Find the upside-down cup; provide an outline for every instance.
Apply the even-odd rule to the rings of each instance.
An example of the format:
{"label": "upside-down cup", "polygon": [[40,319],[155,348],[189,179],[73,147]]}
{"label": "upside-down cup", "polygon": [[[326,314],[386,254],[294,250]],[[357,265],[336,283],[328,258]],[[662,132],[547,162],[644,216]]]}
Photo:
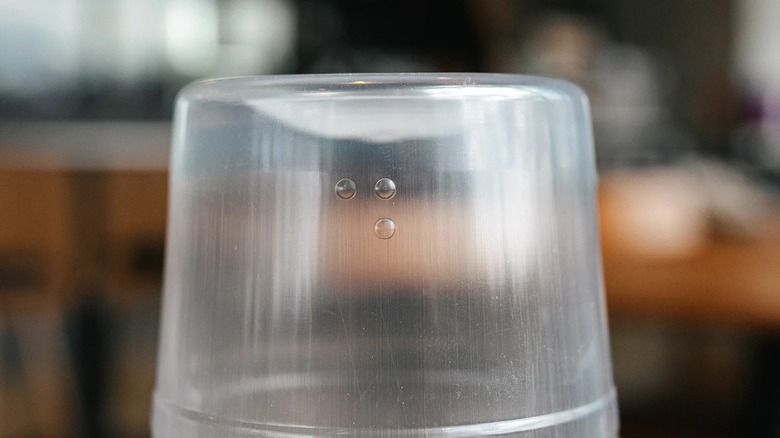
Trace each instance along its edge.
{"label": "upside-down cup", "polygon": [[170,181],[170,202],[161,335],[153,416],[155,438],[238,438],[275,436],[432,437],[617,437],[616,403],[611,374],[595,204],[596,171],[587,99],[577,87],[563,81],[508,75],[476,74],[398,74],[285,76],[206,80],[186,87],[176,105]]}

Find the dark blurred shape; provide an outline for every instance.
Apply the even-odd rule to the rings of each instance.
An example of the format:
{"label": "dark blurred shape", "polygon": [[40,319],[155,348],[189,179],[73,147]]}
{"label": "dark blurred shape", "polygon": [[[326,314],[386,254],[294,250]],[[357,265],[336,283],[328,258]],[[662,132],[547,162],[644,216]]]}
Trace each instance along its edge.
{"label": "dark blurred shape", "polygon": [[132,252],[132,258],[130,270],[133,275],[153,278],[158,282],[162,281],[164,254],[164,247],[162,244],[162,239],[159,240],[146,242],[137,242]]}
{"label": "dark blurred shape", "polygon": [[35,292],[45,283],[43,278],[45,269],[42,266],[42,258],[34,254],[26,252],[9,252],[0,255],[0,293],[19,292]]}
{"label": "dark blurred shape", "polygon": [[669,95],[673,88],[670,84],[673,80],[670,74],[662,69],[658,58],[648,50],[633,44],[615,42],[606,27],[586,15],[558,10],[538,16],[524,37],[522,55],[516,58],[517,69],[537,75],[559,77],[576,83],[585,89],[590,99],[599,169],[605,170],[613,168],[669,164],[694,151],[692,135],[685,131],[675,119],[669,104]]}
{"label": "dark blurred shape", "polygon": [[440,0],[421,2],[406,0],[398,2],[366,1],[301,0],[298,5],[300,17],[298,55],[299,64],[298,71],[302,73],[435,71],[482,71],[482,53],[475,27],[466,2]]}
{"label": "dark blurred shape", "polygon": [[66,322],[66,326],[78,391],[79,397],[81,431],[80,436],[87,438],[100,438],[109,436],[107,395],[109,388],[109,373],[112,348],[111,327],[112,329],[111,317],[103,297],[104,292],[96,290],[88,293],[71,313]]}
{"label": "dark blurred shape", "polygon": [[746,436],[761,437],[775,437],[780,436],[780,391],[780,340],[775,336],[761,336],[756,344],[752,363],[753,371],[747,398],[744,408],[742,429]]}

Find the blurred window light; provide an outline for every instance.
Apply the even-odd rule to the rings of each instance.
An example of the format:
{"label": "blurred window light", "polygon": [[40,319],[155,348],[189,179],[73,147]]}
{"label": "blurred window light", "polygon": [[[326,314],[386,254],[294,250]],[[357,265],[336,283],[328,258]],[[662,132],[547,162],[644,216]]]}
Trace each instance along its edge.
{"label": "blurred window light", "polygon": [[741,0],[735,4],[738,6],[738,21],[735,41],[736,45],[737,70],[754,90],[763,90],[767,88],[780,89],[780,49],[777,44],[780,39],[780,0]]}
{"label": "blurred window light", "polygon": [[194,77],[207,75],[210,71],[215,62],[217,54],[217,37],[218,31],[217,24],[217,9],[215,0],[170,0],[165,3],[165,42],[168,60],[174,71],[180,74]]}
{"label": "blurred window light", "polygon": [[217,75],[234,74],[251,74],[255,72],[271,73],[289,58],[294,50],[296,31],[296,14],[289,2],[278,0],[229,0],[223,2],[220,11],[220,58],[216,71]]}
{"label": "blurred window light", "polygon": [[111,106],[118,109],[134,93],[126,90],[152,89],[156,86],[176,88],[190,80],[203,77],[280,73],[290,69],[295,49],[297,13],[293,0],[0,0],[0,115],[11,112],[18,103],[33,103],[33,107],[46,107],[53,97],[65,94],[74,98],[71,102],[105,100],[105,106],[91,104],[96,108]]}
{"label": "blurred window light", "polygon": [[279,0],[229,0],[217,2],[213,0],[170,0],[166,3],[165,28],[167,56],[171,67],[176,73],[191,77],[263,74],[275,72],[281,64],[291,57],[294,47],[296,31],[296,13],[290,2]]}
{"label": "blurred window light", "polygon": [[3,0],[0,4],[0,93],[11,95],[23,95],[49,91],[69,85],[74,81],[80,69],[80,54],[78,44],[80,26],[78,13],[81,0],[71,0],[49,1],[43,0]]}
{"label": "blurred window light", "polygon": [[117,7],[117,25],[115,30],[119,37],[115,72],[118,78],[128,82],[159,77],[164,55],[164,51],[160,42],[163,37],[163,19],[159,0],[135,0],[133,1],[119,1]]}
{"label": "blurred window light", "polygon": [[780,39],[780,0],[743,0],[738,2],[739,10],[736,43],[736,69],[748,86],[750,92],[754,95],[760,108],[761,114],[759,119],[753,122],[753,126],[746,126],[743,135],[746,139],[751,137],[748,133],[754,130],[756,137],[745,144],[743,153],[763,172],[780,177],[780,49],[777,44]]}

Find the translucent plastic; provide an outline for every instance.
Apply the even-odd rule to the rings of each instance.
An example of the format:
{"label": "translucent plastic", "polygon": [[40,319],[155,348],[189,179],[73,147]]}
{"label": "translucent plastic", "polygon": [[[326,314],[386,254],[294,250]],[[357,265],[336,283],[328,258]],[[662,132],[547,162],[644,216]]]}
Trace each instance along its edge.
{"label": "translucent plastic", "polygon": [[178,99],[173,146],[164,306],[153,424],[155,438],[237,438],[265,436],[454,437],[499,435],[523,437],[612,437],[618,433],[609,355],[594,200],[596,178],[587,102],[582,92],[567,82],[518,76],[421,74],[260,77],[202,81],[185,88]]}

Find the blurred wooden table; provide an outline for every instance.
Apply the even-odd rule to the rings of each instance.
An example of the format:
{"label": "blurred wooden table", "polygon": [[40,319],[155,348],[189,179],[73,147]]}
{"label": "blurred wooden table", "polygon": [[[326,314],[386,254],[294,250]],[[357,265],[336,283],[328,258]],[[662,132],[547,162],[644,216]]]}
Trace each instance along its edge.
{"label": "blurred wooden table", "polygon": [[624,240],[630,235],[623,232],[614,223],[614,205],[602,198],[601,210],[605,284],[610,315],[618,319],[626,318],[656,320],[723,327],[780,330],[780,210],[773,214],[757,234],[750,237],[714,237],[705,232],[682,253],[667,258],[654,254],[649,255],[625,250]]}
{"label": "blurred wooden table", "polygon": [[671,261],[655,261],[627,258],[605,258],[604,266],[609,310],[617,317],[630,316],[652,317],[724,325],[741,325],[760,328],[780,329],[780,238],[763,241],[744,242],[734,241],[708,241],[700,253],[687,260]]}
{"label": "blurred wooden table", "polygon": [[713,188],[692,185],[681,173],[655,172],[644,175],[610,175],[602,180],[599,204],[606,293],[611,321],[627,322],[642,321],[657,324],[671,324],[688,328],[739,331],[752,338],[747,365],[749,372],[739,418],[741,435],[759,438],[780,436],[780,422],[776,414],[780,411],[780,278],[780,209],[770,203],[750,204],[732,196],[730,205],[754,207],[731,210],[733,223],[725,224],[722,210],[719,218],[708,196],[721,196],[717,189],[703,196],[702,192]]}
{"label": "blurred wooden table", "polygon": [[780,408],[780,296],[780,213],[764,233],[750,238],[705,238],[690,254],[670,259],[623,254],[614,247],[620,245],[609,226],[602,226],[602,238],[604,242],[604,270],[608,307],[612,321],[640,320],[717,329],[734,329],[753,334],[756,342],[751,351],[749,381],[740,416],[746,436],[761,438],[778,436],[780,429],[777,413]]}

